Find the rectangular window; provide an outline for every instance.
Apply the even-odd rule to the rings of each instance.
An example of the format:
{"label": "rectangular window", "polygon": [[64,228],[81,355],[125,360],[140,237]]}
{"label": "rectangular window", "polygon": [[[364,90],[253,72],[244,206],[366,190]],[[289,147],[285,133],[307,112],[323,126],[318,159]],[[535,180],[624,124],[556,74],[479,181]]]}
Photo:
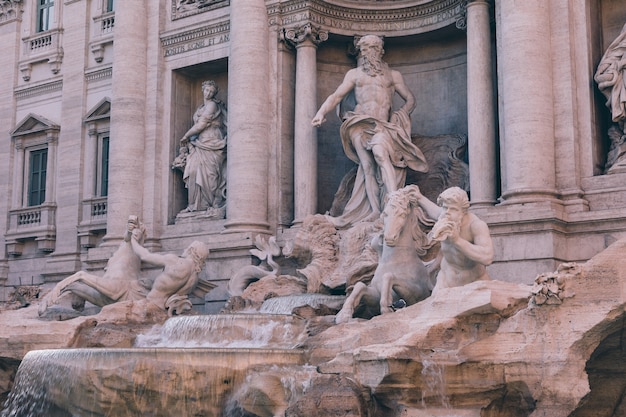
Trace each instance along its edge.
{"label": "rectangular window", "polygon": [[41,32],[45,31],[50,30],[52,24],[54,19],[54,0],[37,0],[37,32]]}
{"label": "rectangular window", "polygon": [[100,148],[99,151],[100,155],[99,160],[99,173],[97,195],[101,197],[104,197],[108,195],[109,152],[109,136],[105,136],[101,138]]}
{"label": "rectangular window", "polygon": [[106,0],[106,10],[107,12],[111,12],[114,11],[115,7],[115,0]]}
{"label": "rectangular window", "polygon": [[28,193],[28,206],[37,206],[43,204],[45,200],[46,184],[47,161],[48,149],[41,149],[30,152],[29,176]]}

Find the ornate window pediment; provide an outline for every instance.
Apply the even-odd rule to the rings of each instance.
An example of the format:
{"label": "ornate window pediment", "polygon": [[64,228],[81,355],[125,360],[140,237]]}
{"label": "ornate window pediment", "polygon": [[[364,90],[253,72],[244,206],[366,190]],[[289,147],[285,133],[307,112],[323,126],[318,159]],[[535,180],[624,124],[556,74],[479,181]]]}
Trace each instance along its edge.
{"label": "ornate window pediment", "polygon": [[57,131],[61,130],[58,125],[42,116],[31,113],[22,120],[10,134],[13,137],[15,137],[34,134],[42,132]]}
{"label": "ornate window pediment", "polygon": [[110,117],[111,103],[110,99],[107,97],[105,97],[88,112],[84,120],[85,123],[94,122],[98,120],[104,119],[108,119]]}

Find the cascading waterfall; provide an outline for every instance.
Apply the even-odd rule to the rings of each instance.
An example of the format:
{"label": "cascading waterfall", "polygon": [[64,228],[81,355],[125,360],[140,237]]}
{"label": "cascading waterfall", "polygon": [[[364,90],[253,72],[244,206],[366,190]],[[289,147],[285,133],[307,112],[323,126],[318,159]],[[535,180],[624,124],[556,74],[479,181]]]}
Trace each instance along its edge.
{"label": "cascading waterfall", "polygon": [[304,361],[303,352],[295,347],[304,337],[304,320],[290,315],[255,314],[225,314],[209,316],[185,316],[172,318],[148,334],[139,336],[135,348],[121,349],[66,349],[31,351],[24,358],[16,376],[16,381],[1,417],[53,417],[156,416],[169,417],[174,409],[178,415],[222,415],[228,399],[236,389],[247,390],[246,380],[258,380],[271,367],[294,368],[287,373],[293,376],[300,372]]}
{"label": "cascading waterfall", "polygon": [[124,349],[67,349],[32,351],[26,355],[17,373],[14,387],[7,401],[7,406],[1,417],[71,417],[142,416],[169,417],[174,409],[177,415],[193,416],[198,415],[216,416],[221,415],[228,399],[235,389],[243,384],[247,375],[259,374],[270,364],[287,367],[303,365],[303,353],[296,349],[146,348]]}
{"label": "cascading waterfall", "polygon": [[450,409],[450,403],[445,391],[445,378],[443,366],[428,359],[422,359],[422,371],[421,373],[424,384],[422,392],[422,405],[425,409],[427,406],[427,402],[434,402],[436,406],[440,406],[445,409]]}

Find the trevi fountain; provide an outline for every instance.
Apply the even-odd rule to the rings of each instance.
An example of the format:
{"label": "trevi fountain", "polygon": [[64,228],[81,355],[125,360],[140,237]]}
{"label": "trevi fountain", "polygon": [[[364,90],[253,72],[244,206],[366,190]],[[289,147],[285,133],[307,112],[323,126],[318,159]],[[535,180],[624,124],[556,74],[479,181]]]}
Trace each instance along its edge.
{"label": "trevi fountain", "polygon": [[[546,271],[501,259],[503,241],[491,228],[499,221],[482,204],[495,195],[472,175],[497,169],[474,158],[486,148],[468,145],[467,135],[452,133],[433,135],[412,132],[412,118],[422,99],[402,72],[385,61],[386,37],[363,33],[349,39],[355,65],[345,70],[311,112],[295,109],[296,139],[321,129],[335,132],[340,149],[355,166],[338,184],[330,209],[323,214],[307,208],[307,196],[296,195],[296,213],[290,233],[252,233],[252,243],[243,249],[250,262],[229,269],[226,286],[215,284],[208,271],[214,247],[203,233],[191,233],[176,250],[159,250],[150,238],[156,233],[129,202],[109,211],[107,222],[119,236],[100,268],[82,269],[47,284],[17,285],[0,310],[0,417],[105,417],[110,416],[271,417],[626,417],[626,255],[626,238],[614,239],[587,260],[555,262],[556,267]],[[246,95],[220,95],[226,79],[218,76],[196,82],[198,102],[188,104],[192,117],[180,131],[167,169],[176,178],[181,199],[171,223],[191,229],[196,222],[225,224],[236,230],[239,219],[254,232],[254,197],[246,207],[244,180],[230,174],[232,165],[243,172],[246,163],[237,154],[238,129],[246,128],[240,102]],[[594,87],[607,103],[611,144],[602,176],[618,178],[624,163],[624,122],[626,118],[626,25],[593,68]],[[504,171],[512,166],[500,203],[509,205],[510,226],[521,233],[529,222],[523,212],[548,210],[532,199],[548,192],[527,190],[523,185],[541,176],[546,160],[540,156],[535,165],[532,142],[526,147],[509,144],[501,162]],[[281,39],[298,45],[296,76],[306,75],[304,44],[318,45],[330,35],[312,23],[281,31]],[[172,13],[181,20],[221,2],[172,1]],[[479,120],[470,135],[495,122],[490,111],[471,110],[467,116]],[[197,302],[221,290],[228,294],[215,311],[208,311]],[[231,6],[244,11],[232,17],[232,43],[240,30],[246,2],[233,0]],[[478,17],[472,9],[490,5],[487,1],[462,2],[470,26]],[[511,132],[519,127],[511,117],[517,103],[510,102],[500,115]],[[534,246],[532,232],[505,244]],[[481,89],[469,89],[467,102],[480,104]],[[295,85],[298,105],[312,92]],[[19,239],[9,245],[15,257],[23,249]],[[528,171],[513,156],[526,152]],[[311,168],[296,154],[296,171]],[[497,17],[516,22],[505,6]],[[241,56],[233,48],[230,60],[242,66]],[[240,75],[234,65],[228,84]],[[502,58],[500,71],[513,64]],[[258,198],[253,182],[247,191]],[[482,25],[490,26],[488,12]],[[569,208],[580,202],[573,196]]]}

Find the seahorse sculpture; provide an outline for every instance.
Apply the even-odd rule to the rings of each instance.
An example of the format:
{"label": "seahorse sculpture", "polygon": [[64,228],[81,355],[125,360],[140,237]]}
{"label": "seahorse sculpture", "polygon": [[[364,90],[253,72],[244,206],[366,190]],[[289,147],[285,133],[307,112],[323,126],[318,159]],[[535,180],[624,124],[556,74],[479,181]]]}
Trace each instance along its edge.
{"label": "seahorse sculpture", "polygon": [[241,296],[248,285],[268,275],[272,275],[277,276],[281,270],[279,264],[274,261],[274,257],[281,256],[281,249],[277,243],[275,235],[266,240],[262,235],[257,235],[255,242],[256,249],[251,249],[250,253],[262,261],[261,265],[252,265],[246,266],[238,270],[231,278],[228,285],[228,290],[231,296]]}

